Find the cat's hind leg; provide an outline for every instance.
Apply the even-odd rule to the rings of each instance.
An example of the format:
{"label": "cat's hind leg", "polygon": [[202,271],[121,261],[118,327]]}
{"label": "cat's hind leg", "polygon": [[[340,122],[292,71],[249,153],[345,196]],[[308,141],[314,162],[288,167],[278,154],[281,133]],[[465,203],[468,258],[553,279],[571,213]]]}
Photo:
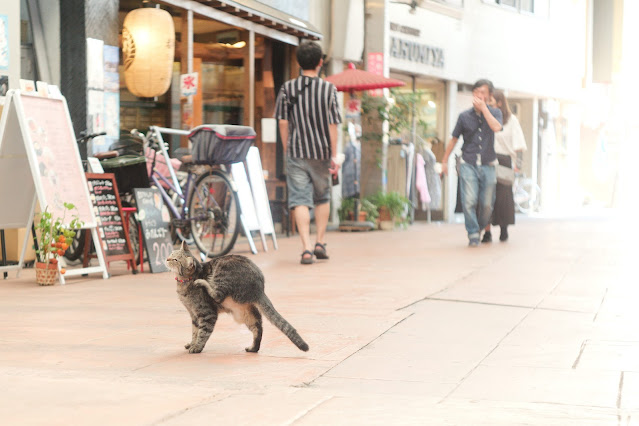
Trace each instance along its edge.
{"label": "cat's hind leg", "polygon": [[197,321],[197,333],[195,343],[188,348],[189,353],[200,353],[203,349],[208,340],[212,333],[217,319],[217,312],[215,312],[203,317],[199,317]]}
{"label": "cat's hind leg", "polygon": [[248,328],[253,334],[253,346],[245,348],[246,352],[253,352],[255,353],[259,351],[262,337],[263,330],[262,323],[262,319],[261,315],[259,311],[255,305],[251,305],[247,311],[245,317],[245,323]]}

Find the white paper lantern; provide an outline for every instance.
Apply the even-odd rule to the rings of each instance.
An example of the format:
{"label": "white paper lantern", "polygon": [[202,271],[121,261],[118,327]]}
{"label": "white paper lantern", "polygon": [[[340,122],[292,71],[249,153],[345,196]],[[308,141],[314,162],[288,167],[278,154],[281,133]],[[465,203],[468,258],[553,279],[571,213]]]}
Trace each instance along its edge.
{"label": "white paper lantern", "polygon": [[172,74],[174,57],[175,33],[173,19],[167,11],[156,8],[142,8],[133,10],[126,15],[123,25],[123,51],[125,82],[130,92],[139,97],[155,97],[166,93],[170,86]]}

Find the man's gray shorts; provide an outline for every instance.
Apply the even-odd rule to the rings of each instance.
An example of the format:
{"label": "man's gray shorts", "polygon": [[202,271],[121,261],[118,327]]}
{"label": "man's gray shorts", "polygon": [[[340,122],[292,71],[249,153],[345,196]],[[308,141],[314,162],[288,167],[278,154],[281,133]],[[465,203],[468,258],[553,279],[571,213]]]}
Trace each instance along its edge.
{"label": "man's gray shorts", "polygon": [[287,175],[288,197],[288,205],[289,209],[299,206],[308,206],[310,209],[316,205],[326,203],[330,201],[330,197],[329,168],[331,164],[330,160],[319,160],[295,158],[287,156]]}

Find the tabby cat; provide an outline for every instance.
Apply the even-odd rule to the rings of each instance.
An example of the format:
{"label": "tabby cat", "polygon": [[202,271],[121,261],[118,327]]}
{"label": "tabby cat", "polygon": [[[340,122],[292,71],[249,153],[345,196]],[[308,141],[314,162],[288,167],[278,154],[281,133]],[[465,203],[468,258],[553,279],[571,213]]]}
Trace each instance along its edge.
{"label": "tabby cat", "polygon": [[253,345],[246,348],[246,352],[258,352],[262,337],[262,321],[260,311],[275,326],[279,329],[302,351],[308,351],[309,347],[292,326],[277,312],[264,292],[264,277],[258,266],[246,257],[237,255],[227,255],[202,263],[192,255],[186,243],[182,243],[181,248],[173,251],[166,261],[167,267],[176,273],[177,291],[179,298],[191,316],[192,324],[192,340],[184,346],[191,353],[200,353],[213,331],[219,312],[231,313],[237,322],[245,324],[253,334]]}

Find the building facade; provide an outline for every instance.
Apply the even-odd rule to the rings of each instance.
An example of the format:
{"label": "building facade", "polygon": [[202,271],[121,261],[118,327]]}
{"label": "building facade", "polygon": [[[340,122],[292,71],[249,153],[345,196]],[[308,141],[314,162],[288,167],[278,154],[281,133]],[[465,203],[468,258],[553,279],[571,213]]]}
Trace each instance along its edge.
{"label": "building facade", "polygon": [[[440,162],[459,113],[471,106],[471,86],[479,78],[491,79],[497,88],[504,90],[523,128],[528,146],[524,159],[524,172],[542,186],[543,204],[548,208],[558,207],[576,193],[579,157],[580,117],[578,105],[586,76],[589,1],[541,1],[511,0],[424,0],[416,2],[369,0],[367,5],[371,11],[380,11],[368,16],[369,24],[383,29],[384,35],[372,40],[367,36],[366,54],[382,53],[388,76],[404,80],[407,84],[403,90],[422,91],[422,111],[428,125],[419,137],[432,143],[434,153]],[[451,172],[444,185],[443,211],[435,214],[454,221],[453,211],[456,197],[456,176]]]}

